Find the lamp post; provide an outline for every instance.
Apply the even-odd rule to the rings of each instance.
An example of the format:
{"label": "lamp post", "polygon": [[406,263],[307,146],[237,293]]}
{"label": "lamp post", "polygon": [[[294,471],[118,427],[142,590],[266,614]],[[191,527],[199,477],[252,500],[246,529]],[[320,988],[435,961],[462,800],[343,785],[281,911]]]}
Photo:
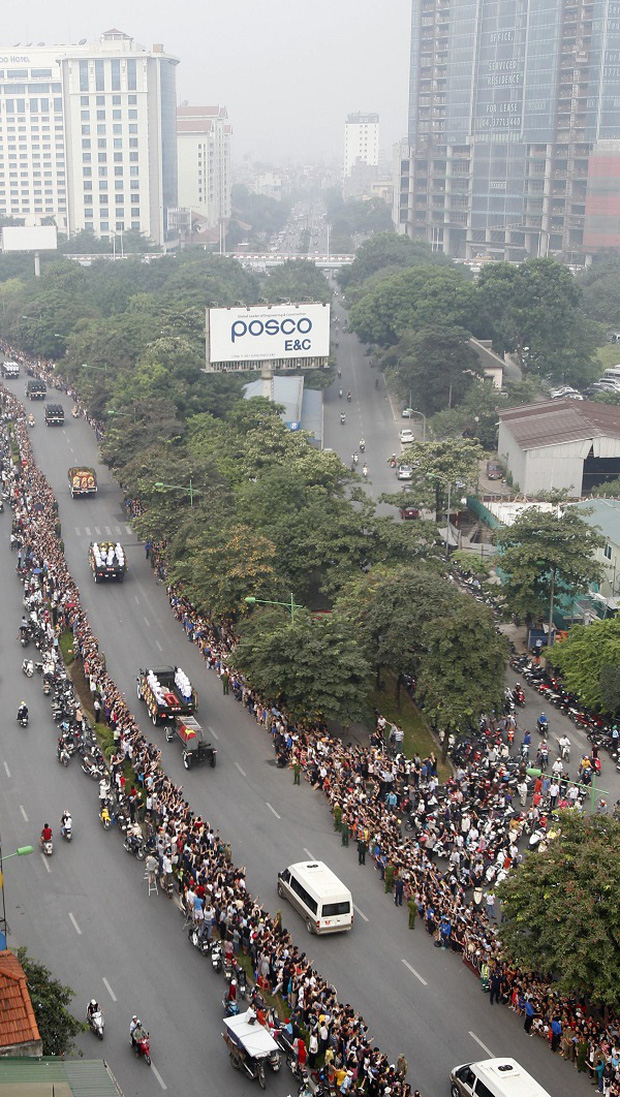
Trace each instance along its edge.
{"label": "lamp post", "polygon": [[107,372],[108,368],[107,364],[100,366],[91,365],[87,363],[83,363],[80,368],[83,368]]}
{"label": "lamp post", "polygon": [[193,509],[193,503],[194,495],[202,493],[198,490],[193,488],[192,480],[190,477],[188,486],[182,485],[163,483],[165,482],[155,482],[154,487],[158,489],[168,489],[177,490],[185,492],[189,492],[190,505]]}
{"label": "lamp post", "polygon": [[295,603],[292,591],[290,597],[290,602],[284,602],[275,600],[263,599],[257,598],[253,596],[246,596],[244,600],[248,605],[259,604],[266,604],[286,607],[290,611],[291,621],[292,625],[294,622],[294,613],[296,609],[303,609],[304,607]]}
{"label": "lamp post", "polygon": [[5,893],[4,884],[3,861],[15,856],[25,856],[33,853],[35,848],[30,845],[19,847],[13,852],[3,857],[1,842],[0,840],[0,888],[2,896],[2,912],[0,916],[0,949],[4,950],[6,947],[6,940],[8,931],[6,917]]}

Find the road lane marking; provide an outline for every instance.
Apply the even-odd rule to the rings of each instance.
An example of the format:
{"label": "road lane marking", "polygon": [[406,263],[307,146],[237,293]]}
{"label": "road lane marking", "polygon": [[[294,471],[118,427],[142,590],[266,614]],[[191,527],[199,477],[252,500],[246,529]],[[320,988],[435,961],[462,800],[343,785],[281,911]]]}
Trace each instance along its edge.
{"label": "road lane marking", "polygon": [[370,921],[369,920],[369,919],[361,910],[356,904],[353,904],[354,908],[354,911],[366,922]]}
{"label": "road lane marking", "polygon": [[266,802],[266,805],[268,808],[274,815],[277,819],[280,819],[281,817],[278,813],[269,802]]}
{"label": "road lane marking", "polygon": [[105,533],[109,536],[111,536],[112,532],[111,527],[106,525],[104,528]]}
{"label": "road lane marking", "polygon": [[41,858],[46,869],[48,873],[51,873],[51,868],[46,855],[42,853],[40,854]]}
{"label": "road lane marking", "polygon": [[473,1040],[488,1054],[490,1058],[495,1058],[494,1054],[477,1036],[472,1030],[468,1033]]}
{"label": "road lane marking", "polygon": [[420,975],[406,959],[402,959],[402,962],[410,971],[424,986],[428,985],[427,981]]}
{"label": "road lane marking", "polygon": [[7,777],[10,778],[11,776],[10,770],[8,765],[6,761],[5,760],[3,764],[6,772]]}
{"label": "road lane marking", "polygon": [[304,851],[308,856],[311,861],[314,861],[315,859],[314,855],[311,853],[312,852],[305,847],[304,846]]}
{"label": "road lane marking", "polygon": [[117,998],[112,989],[106,977],[103,977],[102,981],[108,992],[113,1002],[117,1002]]}
{"label": "road lane marking", "polygon": [[212,727],[209,724],[208,729],[208,730],[215,740],[218,741],[219,737]]}
{"label": "road lane marking", "polygon": [[155,643],[161,653],[163,650],[162,646],[158,640],[155,641]]}
{"label": "road lane marking", "polygon": [[158,1071],[156,1067],[154,1067],[151,1062],[151,1072],[156,1078],[163,1091],[167,1090],[167,1086]]}
{"label": "road lane marking", "polygon": [[68,912],[68,916],[74,927],[78,935],[81,935],[82,932],[72,912]]}
{"label": "road lane marking", "polygon": [[88,526],[86,526],[85,529],[85,535],[89,537],[91,536],[91,528]]}
{"label": "road lane marking", "polygon": [[148,629],[150,627],[150,623],[149,620],[145,615],[143,618],[146,626],[147,626]]}
{"label": "road lane marking", "polygon": [[114,531],[116,535],[120,535],[122,532],[121,528],[118,524],[114,527]]}
{"label": "road lane marking", "polygon": [[75,533],[77,537],[80,537],[80,529],[79,527],[75,527]]}
{"label": "road lane marking", "polygon": [[247,774],[239,764],[239,763],[235,762],[234,764],[235,766],[243,777],[247,777]]}
{"label": "road lane marking", "polygon": [[23,805],[19,805],[21,813],[25,822],[28,823],[29,821],[27,814]]}
{"label": "road lane marking", "polygon": [[138,595],[134,595],[134,598],[137,605],[139,605],[140,601]]}
{"label": "road lane marking", "polygon": [[126,523],[125,526],[125,530],[127,535],[130,535],[132,531],[130,525]]}

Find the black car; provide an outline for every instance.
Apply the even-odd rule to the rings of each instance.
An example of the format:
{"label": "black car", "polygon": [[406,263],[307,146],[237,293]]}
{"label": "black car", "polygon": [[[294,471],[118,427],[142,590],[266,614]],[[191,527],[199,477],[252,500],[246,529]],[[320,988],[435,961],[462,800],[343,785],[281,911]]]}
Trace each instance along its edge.
{"label": "black car", "polygon": [[45,422],[47,426],[54,425],[64,425],[64,407],[60,404],[47,404],[45,411]]}

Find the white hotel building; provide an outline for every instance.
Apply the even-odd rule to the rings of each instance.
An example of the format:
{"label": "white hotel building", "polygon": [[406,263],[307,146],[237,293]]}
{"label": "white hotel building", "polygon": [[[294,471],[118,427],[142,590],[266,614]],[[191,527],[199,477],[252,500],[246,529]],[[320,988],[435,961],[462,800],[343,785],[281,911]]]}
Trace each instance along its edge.
{"label": "white hotel building", "polygon": [[97,43],[0,49],[0,216],[19,218],[29,225],[51,218],[60,230],[70,235],[85,230],[102,237],[138,229],[159,245],[167,238],[167,210],[177,207],[176,58],[166,55],[159,44],[147,50],[119,30],[105,32]]}

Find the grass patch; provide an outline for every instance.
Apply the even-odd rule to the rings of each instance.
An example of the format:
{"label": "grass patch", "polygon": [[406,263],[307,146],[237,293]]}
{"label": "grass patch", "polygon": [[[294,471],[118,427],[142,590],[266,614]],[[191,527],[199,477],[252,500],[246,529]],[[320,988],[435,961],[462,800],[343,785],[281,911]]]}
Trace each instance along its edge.
{"label": "grass patch", "polygon": [[74,662],[73,642],[73,635],[71,630],[66,630],[59,635],[59,644],[65,666],[68,667]]}
{"label": "grass patch", "polygon": [[616,365],[620,364],[620,346],[613,344],[606,344],[597,349],[597,357],[603,368],[610,368]]}
{"label": "grass patch", "polygon": [[433,751],[438,759],[438,773],[441,781],[445,782],[451,774],[451,768],[441,761],[439,747],[432,735],[427,720],[411,699],[407,691],[401,688],[400,710],[397,706],[395,699],[396,678],[391,672],[384,672],[382,677],[386,688],[382,691],[373,689],[369,702],[389,720],[399,725],[404,731],[403,751],[410,759],[417,751],[421,757],[426,757]]}

